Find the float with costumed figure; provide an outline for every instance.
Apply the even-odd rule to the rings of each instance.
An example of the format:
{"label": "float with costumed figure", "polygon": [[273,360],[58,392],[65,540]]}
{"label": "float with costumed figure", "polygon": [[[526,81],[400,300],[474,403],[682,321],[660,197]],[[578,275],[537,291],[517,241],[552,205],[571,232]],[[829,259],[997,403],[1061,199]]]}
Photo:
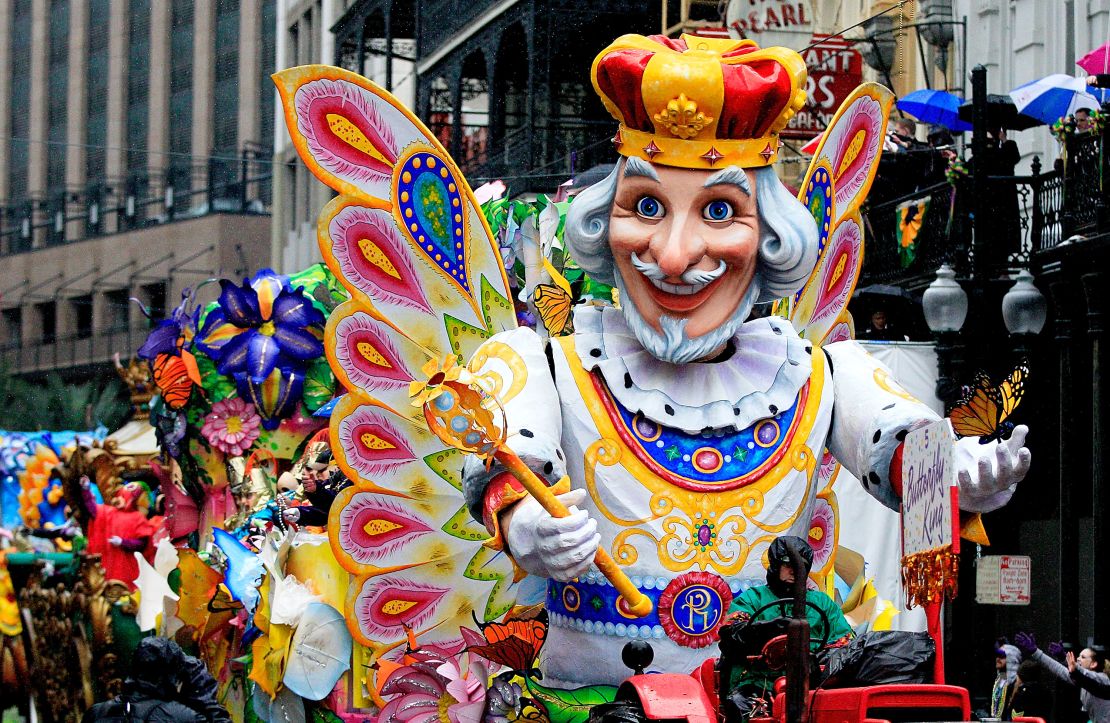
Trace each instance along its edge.
{"label": "float with costumed figure", "polygon": [[[714,657],[730,607],[769,580],[767,553],[778,537],[808,537],[815,519],[834,536],[836,519],[852,518],[830,495],[836,468],[842,464],[882,504],[896,510],[901,502],[903,446],[907,436],[941,420],[853,342],[847,306],[862,260],[863,226],[858,211],[872,180],[893,95],[878,85],[863,85],[836,114],[796,199],[774,175],[780,131],[804,101],[805,67],[797,53],[744,41],[630,36],[619,38],[593,61],[593,86],[619,126],[613,141],[620,159],[608,177],[579,194],[566,213],[563,243],[581,270],[618,290],[620,305],[581,305],[568,318],[542,313],[564,285],[536,283],[529,298],[550,326],[521,328],[501,252],[456,164],[418,120],[383,89],[348,71],[320,66],[294,68],[275,75],[294,145],[311,171],[340,194],[322,210],[318,226],[322,256],[352,297],[330,313],[324,338],[329,361],[345,393],[332,411],[330,433],[335,461],[351,483],[331,507],[327,536],[337,560],[352,577],[344,611],[350,632],[372,661],[364,680],[386,720],[472,719],[478,713],[581,721],[613,700],[630,666],[680,677],[647,677],[619,694],[630,701],[655,679],[685,689]],[[1008,440],[987,445],[970,436],[952,444],[960,507],[973,513],[1005,505],[1030,462],[1020,427]],[[697,689],[729,694],[729,684],[704,673]],[[753,305],[770,302],[784,315],[749,320]],[[946,688],[949,704],[966,716],[966,692]],[[813,569],[827,577],[833,563],[826,552]]]}
{"label": "float with costumed figure", "polygon": [[[804,101],[806,69],[799,54],[746,41],[628,36],[603,49],[592,65],[592,83],[615,122],[616,166],[568,205],[558,196],[529,209],[510,201],[481,204],[436,138],[390,94],[359,75],[322,65],[293,68],[274,75],[294,145],[311,171],[339,194],[321,212],[317,230],[324,264],[288,277],[264,269],[248,280],[220,280],[218,300],[202,305],[191,291],[140,349],[158,390],[150,415],[163,455],[154,467],[166,515],[132,554],[136,572],[119,593],[140,631],[170,637],[206,662],[233,720],[497,721],[786,720],[808,704],[819,720],[829,707],[930,706],[967,719],[967,691],[932,683],[933,642],[923,633],[885,642],[854,636],[838,605],[823,594],[834,590],[838,529],[857,514],[832,491],[841,464],[880,503],[896,511],[902,502],[906,442],[946,424],[854,343],[847,307],[862,261],[863,231],[859,208],[870,186],[893,96],[879,85],[862,85],[835,116],[796,199],[775,176],[780,132]],[[1005,504],[1030,465],[1021,427],[1006,441],[944,440],[961,509],[982,513]],[[895,672],[913,684],[860,687],[860,645],[908,645],[920,664]],[[917,589],[920,579],[951,573],[949,550],[913,548],[911,585],[916,601],[935,605],[945,586]],[[809,652],[820,653],[844,688],[808,693]],[[97,516],[133,515],[137,489],[124,483],[115,512],[97,506]],[[752,314],[754,307],[773,303],[776,315]]]}

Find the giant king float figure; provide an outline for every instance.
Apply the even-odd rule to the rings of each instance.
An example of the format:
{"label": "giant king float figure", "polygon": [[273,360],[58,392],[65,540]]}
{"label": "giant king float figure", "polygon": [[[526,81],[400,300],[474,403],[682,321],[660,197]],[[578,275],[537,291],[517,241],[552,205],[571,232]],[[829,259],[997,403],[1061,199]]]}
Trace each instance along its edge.
{"label": "giant king float figure", "polygon": [[[541,662],[546,686],[616,683],[627,675],[620,651],[631,638],[651,640],[657,670],[689,671],[715,652],[716,631],[734,595],[765,580],[765,549],[779,534],[807,535],[820,489],[825,448],[884,504],[898,508],[900,446],[907,432],[938,419],[932,411],[903,391],[883,367],[850,340],[845,310],[863,253],[859,206],[871,183],[892,96],[878,85],[859,89],[835,119],[808,175],[800,203],[774,175],[780,132],[805,101],[805,66],[798,53],[745,41],[625,36],[601,52],[592,65],[593,85],[620,127],[614,139],[620,157],[609,177],[580,194],[568,213],[565,240],[581,267],[620,290],[620,307],[578,307],[572,335],[547,338],[516,324],[495,244],[458,169],[428,131],[387,93],[353,73],[315,65],[276,75],[293,140],[310,169],[342,194],[323,211],[319,225],[322,253],[354,297],[334,312],[328,325],[328,358],[350,392],[332,415],[332,437],[338,463],[356,485],[340,494],[330,514],[330,540],[340,562],[357,576],[347,613],[353,634],[380,655],[396,654],[407,625],[428,641],[459,642],[458,626],[507,613],[524,573],[544,581],[551,626]],[[465,458],[430,434],[417,404],[448,404],[437,383],[454,379],[476,381],[504,410],[506,446],[550,485],[573,514],[554,518],[500,464]],[[1022,427],[1007,442],[986,446],[971,438],[957,442],[961,507],[974,512],[1004,505],[1030,465]],[[600,546],[653,604],[647,617],[638,617],[591,562]],[[748,321],[753,304],[790,298],[795,322],[776,316]]]}

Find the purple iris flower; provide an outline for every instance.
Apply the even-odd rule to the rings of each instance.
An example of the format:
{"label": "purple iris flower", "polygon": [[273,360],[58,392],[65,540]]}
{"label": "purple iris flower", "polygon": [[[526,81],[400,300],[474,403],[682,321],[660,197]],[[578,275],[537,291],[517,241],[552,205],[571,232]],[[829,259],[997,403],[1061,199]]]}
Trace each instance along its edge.
{"label": "purple iris flower", "polygon": [[250,401],[255,407],[262,419],[262,427],[267,430],[277,429],[281,420],[294,413],[301,401],[304,385],[305,375],[303,370],[286,367],[275,367],[261,383],[255,382],[244,372],[236,373],[234,377],[240,398]]}
{"label": "purple iris flower", "polygon": [[198,322],[199,308],[190,310],[190,303],[198,290],[209,282],[205,282],[195,289],[189,288],[183,289],[181,302],[166,319],[159,321],[149,334],[144,343],[137,352],[138,357],[152,362],[160,353],[179,355],[178,340],[188,331],[195,330]]}
{"label": "purple iris flower", "polygon": [[[252,279],[238,286],[227,280],[220,280],[221,292],[217,307],[207,315],[196,342],[197,347],[215,361],[219,373],[239,379],[242,375],[253,385],[263,385],[278,368],[298,371],[303,383],[303,370],[307,363],[323,354],[322,336],[325,317],[304,293],[302,287],[289,288],[287,278],[265,268]],[[241,397],[251,397],[240,390]]]}

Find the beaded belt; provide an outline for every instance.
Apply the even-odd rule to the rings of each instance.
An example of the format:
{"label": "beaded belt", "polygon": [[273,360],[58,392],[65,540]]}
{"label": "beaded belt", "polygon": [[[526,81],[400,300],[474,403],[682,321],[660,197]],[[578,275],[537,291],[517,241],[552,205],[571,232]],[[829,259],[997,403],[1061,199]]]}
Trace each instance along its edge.
{"label": "beaded belt", "polygon": [[590,571],[576,581],[565,583],[549,581],[547,592],[547,606],[551,625],[599,635],[660,640],[667,637],[683,647],[698,648],[717,642],[717,629],[727,613],[734,595],[756,585],[765,584],[762,580],[726,580],[715,574],[704,572],[690,572],[675,578],[632,576],[632,583],[652,601],[653,609],[648,616],[638,618],[631,614],[617,590],[600,574]]}

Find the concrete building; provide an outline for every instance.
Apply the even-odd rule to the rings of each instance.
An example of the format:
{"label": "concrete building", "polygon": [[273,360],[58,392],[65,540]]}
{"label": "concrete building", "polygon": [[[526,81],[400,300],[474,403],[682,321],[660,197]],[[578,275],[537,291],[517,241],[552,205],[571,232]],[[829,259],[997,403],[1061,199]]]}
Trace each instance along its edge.
{"label": "concrete building", "polygon": [[0,112],[0,207],[0,359],[18,374],[58,370],[71,375],[94,370],[117,352],[127,357],[141,344],[149,324],[130,297],[140,298],[156,318],[175,306],[183,289],[211,277],[237,277],[271,263],[269,217],[275,93],[269,80],[275,60],[276,0],[12,0],[0,8]]}

